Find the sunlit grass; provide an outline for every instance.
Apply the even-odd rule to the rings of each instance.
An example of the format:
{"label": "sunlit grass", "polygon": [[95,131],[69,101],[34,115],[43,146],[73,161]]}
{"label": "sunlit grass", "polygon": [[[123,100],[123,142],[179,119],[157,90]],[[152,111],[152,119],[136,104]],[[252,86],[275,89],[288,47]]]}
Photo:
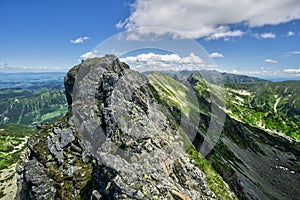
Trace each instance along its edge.
{"label": "sunlit grass", "polygon": [[203,171],[206,177],[208,186],[213,193],[218,196],[222,196],[223,199],[237,199],[236,195],[230,191],[229,187],[225,185],[225,183],[222,178],[216,171],[212,166],[207,159],[206,159],[198,152],[197,152],[193,146],[189,146],[186,151],[189,155],[190,159],[194,160],[194,165],[202,171]]}

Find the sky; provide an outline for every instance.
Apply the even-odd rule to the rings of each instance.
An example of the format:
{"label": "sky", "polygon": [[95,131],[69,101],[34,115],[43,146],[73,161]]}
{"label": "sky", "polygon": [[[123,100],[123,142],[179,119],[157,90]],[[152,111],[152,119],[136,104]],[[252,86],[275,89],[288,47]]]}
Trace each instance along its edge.
{"label": "sky", "polygon": [[[210,58],[215,65],[214,69],[224,72],[243,74],[260,77],[284,77],[296,79],[300,79],[300,0],[216,0],[212,1],[200,0],[88,0],[0,0],[0,72],[35,71],[66,71],[71,67],[79,63],[84,59],[95,56],[101,50],[106,53],[113,53],[118,54],[120,44],[110,41],[125,31],[133,33],[124,40],[141,41],[147,38],[167,38],[168,42],[174,45],[170,48],[166,48],[165,52],[154,50],[141,51],[123,56],[122,60],[138,68],[151,69],[151,65],[155,65],[157,69],[189,69],[193,66],[198,65],[205,66],[205,56]],[[200,54],[194,49],[181,46],[179,41],[194,40],[202,49]],[[176,45],[183,48],[185,53],[172,52]],[[106,45],[100,45],[108,41],[110,42],[110,52],[105,52]],[[210,70],[211,65],[207,66]],[[154,27],[142,29],[146,27]]]}

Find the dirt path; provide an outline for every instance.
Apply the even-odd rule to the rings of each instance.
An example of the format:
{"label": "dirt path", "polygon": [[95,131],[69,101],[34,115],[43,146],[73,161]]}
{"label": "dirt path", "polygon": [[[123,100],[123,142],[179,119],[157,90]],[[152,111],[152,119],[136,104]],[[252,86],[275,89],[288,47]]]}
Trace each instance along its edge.
{"label": "dirt path", "polygon": [[18,146],[15,146],[13,151],[9,153],[12,154],[13,154],[22,149],[26,144],[29,137],[28,136],[24,138],[24,142],[23,140]]}
{"label": "dirt path", "polygon": [[274,112],[276,115],[277,111],[277,106],[279,103],[281,99],[281,97],[277,98],[277,99],[274,105]]}

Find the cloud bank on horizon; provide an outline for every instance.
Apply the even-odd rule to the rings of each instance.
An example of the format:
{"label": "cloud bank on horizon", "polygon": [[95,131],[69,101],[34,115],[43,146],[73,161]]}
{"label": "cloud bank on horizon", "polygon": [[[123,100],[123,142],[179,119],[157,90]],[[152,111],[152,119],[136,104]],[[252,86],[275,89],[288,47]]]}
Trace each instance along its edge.
{"label": "cloud bank on horizon", "polygon": [[[189,56],[183,57],[177,54],[165,54],[143,53],[135,56],[129,56],[119,59],[123,62],[127,63],[136,70],[141,72],[150,71],[171,71],[192,70],[216,70],[222,72],[231,73],[241,75],[257,76],[268,77],[284,76],[288,78],[295,77],[300,78],[300,69],[286,69],[275,71],[273,71],[269,68],[266,69],[262,67],[261,70],[257,70],[245,71],[242,72],[237,70],[221,70],[215,65],[211,65],[207,66],[205,62],[199,57],[192,52]],[[223,58],[223,55],[218,53],[219,52],[215,52],[211,54],[210,53],[210,57]],[[267,63],[277,63],[277,60],[267,59],[264,61]],[[95,57],[95,55],[92,56]]]}
{"label": "cloud bank on horizon", "polygon": [[[242,1],[238,0],[218,0],[214,1],[198,0],[166,0],[162,1],[158,0],[137,0],[132,6],[131,15],[123,21],[119,21],[116,25],[117,28],[124,28],[129,31],[137,28],[146,27],[161,27],[175,30],[188,37],[196,39],[204,37],[208,40],[223,38],[240,37],[248,33],[243,30],[231,27],[234,24],[239,24],[245,27],[253,28],[268,25],[276,25],[298,19],[300,19],[300,0],[289,0],[285,1],[279,0],[266,0],[262,1],[256,0],[246,0]],[[265,33],[260,36],[263,38],[275,38],[276,36],[272,33]],[[167,32],[157,32],[153,34],[164,34]],[[141,32],[141,34],[150,34],[146,32]],[[293,34],[289,33],[290,37]],[[176,34],[174,38],[178,37]]]}
{"label": "cloud bank on horizon", "polygon": [[212,70],[217,68],[213,65],[209,66],[198,56],[191,52],[190,55],[183,57],[177,54],[165,54],[143,53],[136,56],[129,56],[119,59],[123,62],[125,62],[131,65],[136,70],[141,72],[148,71],[179,71],[184,69],[185,70]]}

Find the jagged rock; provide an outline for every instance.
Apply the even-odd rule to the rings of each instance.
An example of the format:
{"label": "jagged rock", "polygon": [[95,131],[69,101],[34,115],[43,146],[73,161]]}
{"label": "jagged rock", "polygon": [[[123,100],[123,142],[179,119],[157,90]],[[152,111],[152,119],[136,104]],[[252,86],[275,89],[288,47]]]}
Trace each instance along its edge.
{"label": "jagged rock", "polygon": [[22,179],[26,184],[23,184],[21,188],[19,187],[20,194],[20,199],[32,199],[43,200],[54,199],[54,196],[56,192],[56,189],[54,185],[55,182],[46,175],[44,168],[41,163],[40,163],[34,159],[33,160],[29,160],[25,165],[24,172],[24,180]]}
{"label": "jagged rock", "polygon": [[20,167],[19,174],[20,178],[18,184],[23,186],[25,192],[18,192],[19,197],[24,198],[24,194],[30,194],[32,199],[54,198],[67,199],[81,198],[88,199],[209,199],[215,198],[206,183],[205,175],[191,163],[185,151],[183,132],[171,126],[171,121],[162,105],[158,104],[151,91],[148,79],[139,73],[129,69],[128,65],[119,61],[115,56],[110,55],[100,58],[88,59],[79,65],[70,70],[65,78],[66,94],[69,106],[68,121],[62,120],[46,127],[33,137],[39,138],[29,142],[30,153],[25,160],[24,168]]}
{"label": "jagged rock", "polygon": [[61,148],[65,148],[68,145],[75,140],[75,138],[72,131],[69,129],[63,129],[60,134],[61,139],[60,144]]}
{"label": "jagged rock", "polygon": [[72,142],[71,144],[71,149],[76,152],[78,153],[82,153],[82,149],[74,144]]}
{"label": "jagged rock", "polygon": [[48,148],[50,152],[57,160],[60,165],[63,161],[65,157],[62,150],[60,142],[57,135],[56,137],[54,134],[50,133],[48,136],[47,145],[48,143]]}

